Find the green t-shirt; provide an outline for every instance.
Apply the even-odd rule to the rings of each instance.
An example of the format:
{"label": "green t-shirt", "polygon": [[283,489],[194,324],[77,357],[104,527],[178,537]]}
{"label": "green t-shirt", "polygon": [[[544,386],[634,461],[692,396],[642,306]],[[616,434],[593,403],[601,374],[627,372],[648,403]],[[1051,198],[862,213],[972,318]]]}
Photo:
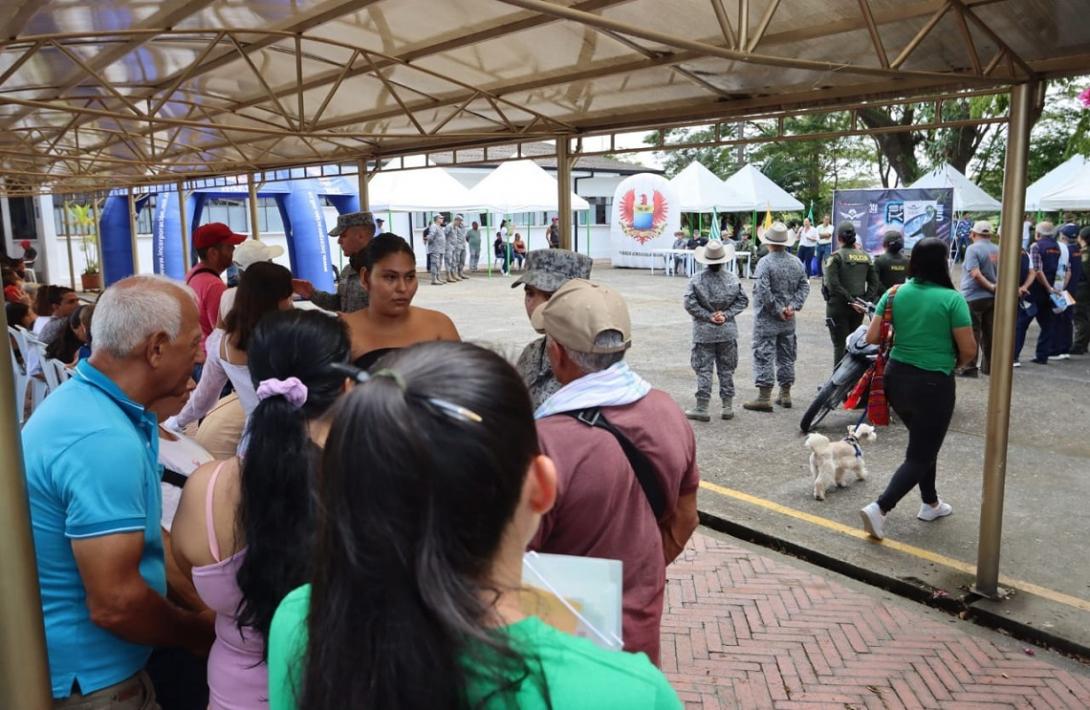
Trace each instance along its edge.
{"label": "green t-shirt", "polygon": [[[957,351],[951,330],[971,326],[971,318],[967,302],[959,291],[928,283],[918,283],[912,278],[898,288],[893,305],[893,318],[894,338],[891,359],[926,370],[951,374],[956,366]],[[876,305],[876,318],[884,314],[889,295],[888,290]]]}
{"label": "green t-shirt", "polygon": [[[682,708],[681,702],[660,670],[654,667],[645,655],[606,651],[586,640],[564,634],[533,616],[506,627],[513,646],[530,650],[539,657],[552,708],[614,708],[660,710],[674,710]],[[280,604],[271,625],[268,643],[269,710],[296,710],[298,706],[294,695],[307,642],[306,627],[310,598],[310,586],[306,585],[291,592]],[[547,707],[540,683],[526,681],[519,689],[514,700],[519,710],[534,710]],[[483,697],[490,688],[470,688],[471,700]],[[497,699],[490,707],[503,707],[503,699]]]}

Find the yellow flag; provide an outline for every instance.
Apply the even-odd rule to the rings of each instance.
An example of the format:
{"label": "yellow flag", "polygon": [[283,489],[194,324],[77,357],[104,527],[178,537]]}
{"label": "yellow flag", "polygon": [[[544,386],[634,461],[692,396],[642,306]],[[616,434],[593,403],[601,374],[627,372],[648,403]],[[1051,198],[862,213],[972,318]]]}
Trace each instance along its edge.
{"label": "yellow flag", "polygon": [[769,206],[767,209],[763,225],[764,229],[767,230],[772,227],[773,221],[773,217]]}

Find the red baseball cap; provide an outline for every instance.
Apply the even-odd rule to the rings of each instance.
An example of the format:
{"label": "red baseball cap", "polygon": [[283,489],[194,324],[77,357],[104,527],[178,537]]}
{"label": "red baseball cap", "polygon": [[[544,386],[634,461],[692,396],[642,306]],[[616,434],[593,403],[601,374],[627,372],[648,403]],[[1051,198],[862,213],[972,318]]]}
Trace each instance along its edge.
{"label": "red baseball cap", "polygon": [[193,241],[194,249],[203,249],[222,244],[239,245],[248,238],[244,235],[234,233],[226,224],[217,222],[203,225],[194,232]]}

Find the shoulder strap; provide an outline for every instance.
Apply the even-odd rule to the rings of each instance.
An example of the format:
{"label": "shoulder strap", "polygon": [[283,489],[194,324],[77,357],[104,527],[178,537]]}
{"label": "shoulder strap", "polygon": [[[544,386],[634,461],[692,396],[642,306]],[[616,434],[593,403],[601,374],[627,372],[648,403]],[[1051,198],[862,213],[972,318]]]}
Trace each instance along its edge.
{"label": "shoulder strap", "polygon": [[572,417],[589,426],[607,431],[614,436],[629,462],[654,514],[656,521],[661,520],[665,512],[665,498],[660,486],[652,462],[625,435],[605,418],[598,407],[581,410],[564,412],[562,414]]}
{"label": "shoulder strap", "polygon": [[219,463],[213,472],[209,480],[206,492],[206,503],[205,507],[206,525],[206,530],[209,548],[213,559],[217,562],[221,562],[220,550],[214,527],[213,505],[215,485],[222,470],[227,461],[226,460]]}
{"label": "shoulder strap", "polygon": [[189,284],[192,279],[198,275],[202,273],[207,273],[219,277],[219,275],[213,270],[207,267],[200,267],[191,273],[186,279],[186,284]]}

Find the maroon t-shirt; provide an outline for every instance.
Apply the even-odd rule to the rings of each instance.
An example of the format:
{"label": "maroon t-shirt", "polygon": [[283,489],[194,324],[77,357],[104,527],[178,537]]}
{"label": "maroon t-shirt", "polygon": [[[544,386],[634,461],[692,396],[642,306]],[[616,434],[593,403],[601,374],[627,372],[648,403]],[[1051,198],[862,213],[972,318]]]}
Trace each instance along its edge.
{"label": "maroon t-shirt", "polygon": [[[545,517],[529,548],[541,552],[622,560],[623,566],[623,632],[626,651],[644,651],[657,665],[659,661],[660,628],[665,582],[665,562],[660,530],[644,491],[615,437],[606,431],[588,426],[567,415],[556,415],[540,420],[537,425],[542,451],[556,463],[558,482],[556,505]],[[658,476],[666,502],[666,517],[675,512],[679,496],[694,493],[700,485],[693,430],[675,402],[664,392],[653,388],[647,396],[632,405],[602,408],[603,415],[649,458]]]}

